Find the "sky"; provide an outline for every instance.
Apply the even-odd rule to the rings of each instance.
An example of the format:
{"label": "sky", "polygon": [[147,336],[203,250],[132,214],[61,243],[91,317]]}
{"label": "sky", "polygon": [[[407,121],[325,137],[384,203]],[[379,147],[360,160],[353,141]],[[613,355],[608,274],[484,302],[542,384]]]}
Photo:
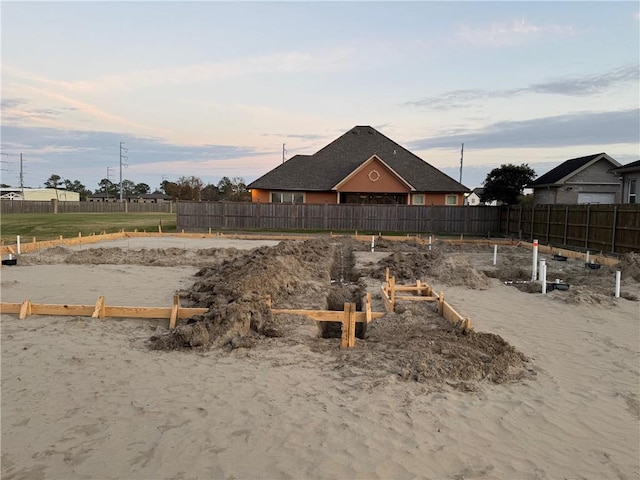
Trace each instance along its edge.
{"label": "sky", "polygon": [[55,2],[1,1],[1,183],[19,187],[21,170],[24,187],[40,187],[53,174],[95,190],[103,178],[118,184],[121,177],[157,189],[164,180],[174,181],[192,175],[216,185],[222,177],[240,177],[249,183],[296,154],[312,154],[357,125],[369,125],[458,181],[462,157],[462,183],[469,188],[481,186],[489,171],[504,164],[528,164],[540,176],[566,159],[605,152],[622,164],[640,159],[640,4],[636,2],[449,2],[351,2],[333,1],[311,2]]}

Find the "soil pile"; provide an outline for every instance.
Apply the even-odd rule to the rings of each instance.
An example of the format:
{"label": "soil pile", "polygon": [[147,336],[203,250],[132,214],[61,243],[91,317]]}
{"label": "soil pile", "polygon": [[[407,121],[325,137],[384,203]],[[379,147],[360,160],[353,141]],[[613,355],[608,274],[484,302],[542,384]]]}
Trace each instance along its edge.
{"label": "soil pile", "polygon": [[631,252],[624,255],[619,263],[613,267],[610,268],[610,270],[621,270],[621,279],[626,280],[635,280],[636,282],[640,282],[640,254],[638,253]]}
{"label": "soil pile", "polygon": [[162,267],[187,265],[204,266],[217,266],[229,259],[244,255],[244,251],[233,248],[214,248],[191,250],[178,248],[156,249],[91,248],[80,250],[74,250],[61,246],[57,246],[21,255],[21,265],[57,264],[64,263],[86,265],[98,265],[102,264],[158,266]]}
{"label": "soil pile", "polygon": [[[374,383],[394,378],[405,381],[412,381],[437,387],[445,384],[457,389],[468,391],[477,389],[477,382],[488,381],[496,384],[533,378],[535,374],[527,357],[497,335],[486,333],[468,332],[464,334],[453,327],[434,312],[418,305],[411,305],[412,310],[406,309],[403,314],[390,313],[368,324],[365,341],[359,341],[355,349],[346,350],[327,350],[335,356],[335,368],[346,378],[357,376]],[[327,352],[326,344],[317,343],[315,349]]]}

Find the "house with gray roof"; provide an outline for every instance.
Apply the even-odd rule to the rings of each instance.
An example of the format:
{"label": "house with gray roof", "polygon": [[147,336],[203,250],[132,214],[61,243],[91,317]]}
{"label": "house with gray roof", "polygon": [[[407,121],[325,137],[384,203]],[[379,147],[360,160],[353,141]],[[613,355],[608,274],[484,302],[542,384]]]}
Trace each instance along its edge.
{"label": "house with gray roof", "polygon": [[370,126],[356,126],[312,155],[296,155],[248,185],[253,202],[272,203],[317,203],[440,205],[463,205],[465,193],[470,192],[468,188],[442,172]]}
{"label": "house with gray roof", "polygon": [[619,175],[622,185],[622,203],[633,204],[640,203],[638,196],[640,188],[640,160],[638,160],[616,168],[611,169],[612,173]]}
{"label": "house with gray roof", "polygon": [[599,153],[566,160],[525,187],[533,189],[535,204],[612,204],[620,202],[620,192],[621,182],[617,175],[611,172],[612,168],[620,167],[620,163],[605,153]]}

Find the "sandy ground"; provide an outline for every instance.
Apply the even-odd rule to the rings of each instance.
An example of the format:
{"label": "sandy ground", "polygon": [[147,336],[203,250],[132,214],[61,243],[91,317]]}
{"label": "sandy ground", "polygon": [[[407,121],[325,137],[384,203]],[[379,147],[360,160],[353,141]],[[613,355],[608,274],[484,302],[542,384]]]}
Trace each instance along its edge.
{"label": "sandy ground", "polygon": [[[457,282],[434,267],[419,277],[446,293],[446,299],[464,315],[472,316],[476,331],[495,333],[527,357],[526,369],[531,374],[496,383],[483,378],[461,382],[452,376],[439,380],[406,378],[391,369],[400,350],[383,351],[385,326],[393,322],[421,322],[431,314],[418,308],[372,326],[370,338],[351,351],[340,351],[337,339],[318,339],[316,323],[304,317],[287,318],[279,324],[296,335],[261,337],[249,348],[201,348],[172,351],[151,350],[150,337],[165,334],[167,321],[34,316],[21,321],[14,315],[1,316],[1,423],[2,479],[131,479],[262,478],[607,479],[640,479],[640,307],[637,282],[628,278],[623,285],[624,298],[612,299],[609,290],[610,275],[603,275],[590,291],[577,289],[543,295],[524,292],[468,268]],[[185,239],[171,245],[132,239],[127,243],[35,252],[15,266],[0,269],[2,302],[15,302],[92,304],[102,294],[110,305],[169,306],[173,293],[207,283],[200,268],[207,265],[233,280],[232,270],[242,270],[230,262],[258,244],[245,242],[220,245]],[[394,248],[374,253],[356,252],[355,263],[373,292]],[[484,249],[465,259],[462,250],[447,253],[449,267],[472,264],[491,273],[491,254]],[[274,298],[289,307],[322,289],[311,282],[304,298],[299,285],[288,284],[278,287],[291,293]],[[390,263],[398,270],[409,257],[415,274],[420,259],[409,252]],[[574,278],[582,270],[555,266],[555,275]],[[499,264],[516,265],[514,250],[500,254]]]}

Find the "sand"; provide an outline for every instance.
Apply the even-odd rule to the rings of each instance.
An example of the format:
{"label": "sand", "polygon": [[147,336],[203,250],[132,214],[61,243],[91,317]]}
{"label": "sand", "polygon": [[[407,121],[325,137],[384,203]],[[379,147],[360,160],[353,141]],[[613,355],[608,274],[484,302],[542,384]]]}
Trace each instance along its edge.
{"label": "sand", "polygon": [[[179,240],[183,245],[141,242],[85,246],[23,255],[18,266],[0,269],[2,302],[16,302],[93,304],[99,294],[115,305],[168,306],[177,290],[185,303],[207,305],[219,313],[234,292],[271,290],[276,307],[322,308],[332,278],[356,273],[360,287],[376,292],[386,265],[401,270],[408,279],[417,276],[445,293],[447,300],[474,323],[477,334],[455,337],[425,306],[402,305],[404,312],[376,320],[354,350],[340,350],[338,338],[319,338],[316,322],[300,316],[273,317],[245,335],[249,349],[230,342],[167,351],[151,349],[152,339],[165,337],[167,321],[33,316],[21,321],[9,314],[1,316],[1,479],[330,478],[557,479],[561,478],[640,479],[640,308],[637,278],[623,274],[623,298],[612,299],[611,271],[586,272],[578,262],[552,266],[552,272],[572,284],[569,292],[528,293],[503,282],[531,262],[528,252],[505,248],[496,267],[491,266],[492,249],[437,245],[434,253],[409,245],[381,245],[374,254],[362,248],[349,257],[349,242],[343,242],[341,262],[326,262],[327,245],[315,250],[288,244],[269,251],[277,242],[225,244]],[[253,301],[242,294],[231,303],[253,313]],[[381,310],[380,298],[374,296],[374,308]]]}

